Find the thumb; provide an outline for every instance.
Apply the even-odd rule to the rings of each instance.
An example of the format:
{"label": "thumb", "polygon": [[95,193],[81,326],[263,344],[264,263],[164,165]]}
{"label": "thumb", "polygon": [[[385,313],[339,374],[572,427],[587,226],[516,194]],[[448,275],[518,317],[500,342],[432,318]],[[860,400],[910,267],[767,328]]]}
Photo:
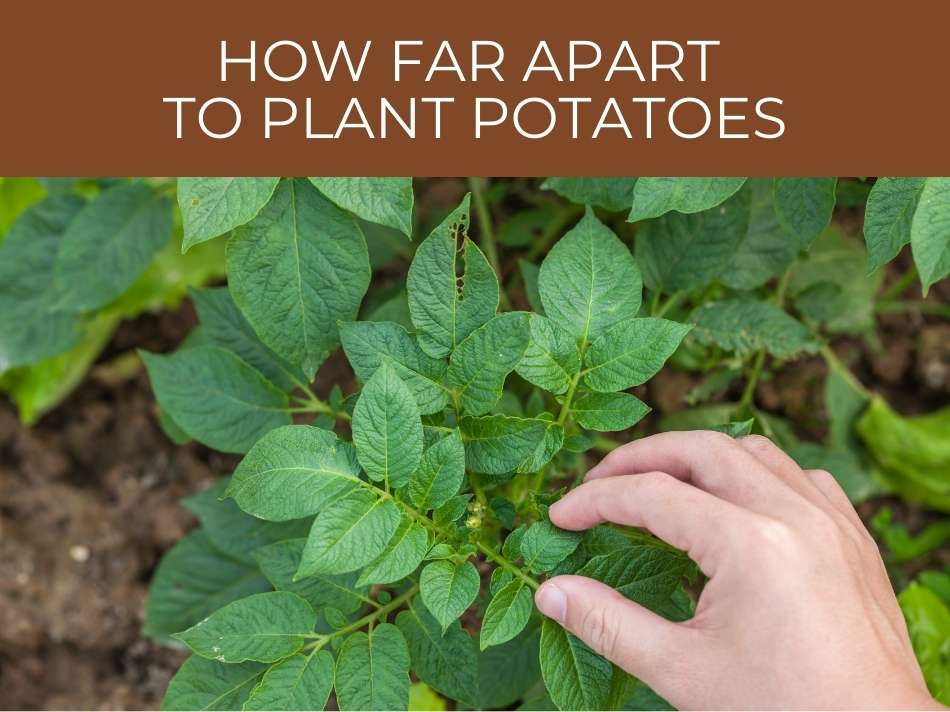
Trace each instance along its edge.
{"label": "thumb", "polygon": [[684,626],[668,621],[629,599],[602,583],[586,577],[566,575],[556,577],[545,582],[535,594],[537,608],[546,616],[555,620],[595,651],[652,687],[669,675],[670,668],[679,667],[690,650],[694,631]]}

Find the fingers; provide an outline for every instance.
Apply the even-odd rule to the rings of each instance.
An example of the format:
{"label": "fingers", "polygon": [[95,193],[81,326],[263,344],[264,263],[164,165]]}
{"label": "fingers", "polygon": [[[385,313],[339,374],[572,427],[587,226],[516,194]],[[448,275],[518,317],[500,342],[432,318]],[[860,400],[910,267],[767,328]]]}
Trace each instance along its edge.
{"label": "fingers", "polygon": [[536,605],[543,614],[555,620],[595,651],[653,687],[663,676],[669,674],[670,666],[681,664],[684,655],[694,649],[693,641],[700,633],[668,621],[626,598],[606,585],[589,578],[578,576],[559,576],[544,583],[535,595]]}
{"label": "fingers", "polygon": [[757,459],[727,435],[713,431],[682,431],[656,434],[627,444],[613,451],[588,473],[589,480],[654,471],[666,472],[679,479],[688,481],[722,499],[757,512],[770,514],[796,504],[796,494]]}
{"label": "fingers", "polygon": [[824,495],[805,474],[800,466],[787,454],[766,437],[759,435],[751,435],[736,439],[736,443],[758,460],[764,466],[791,488],[814,504],[823,508],[827,507],[827,500]]}
{"label": "fingers", "polygon": [[583,530],[607,521],[619,524],[644,528],[676,547],[687,551],[707,575],[712,576],[720,553],[741,539],[755,515],[662,472],[650,472],[637,475],[628,475],[590,480],[567,494],[548,509],[551,521],[562,529]]}
{"label": "fingers", "polygon": [[842,515],[863,534],[870,536],[859,516],[848,497],[835,478],[828,471],[812,469],[805,470],[804,474],[816,489],[821,492],[830,506]]}

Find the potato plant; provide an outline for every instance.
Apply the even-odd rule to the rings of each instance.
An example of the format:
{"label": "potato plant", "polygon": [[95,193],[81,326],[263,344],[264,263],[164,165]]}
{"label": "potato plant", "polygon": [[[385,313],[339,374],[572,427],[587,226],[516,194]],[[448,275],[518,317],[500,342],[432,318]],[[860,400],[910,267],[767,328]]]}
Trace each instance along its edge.
{"label": "potato plant", "polygon": [[[178,193],[186,250],[226,234],[227,286],[191,292],[201,324],[178,350],[168,355],[142,353],[169,434],[243,456],[232,476],[184,502],[202,523],[166,555],[152,583],[145,633],[186,646],[192,653],[169,684],[166,709],[320,709],[331,697],[341,709],[405,709],[422,683],[462,708],[506,708],[520,702],[539,708],[582,709],[653,708],[664,701],[532,608],[539,581],[562,572],[591,576],[674,621],[691,617],[701,576],[687,555],[640,531],[601,526],[582,534],[557,529],[546,517],[547,507],[585,473],[587,451],[611,449],[651,408],[629,391],[649,381],[665,364],[703,375],[690,397],[698,405],[660,421],[661,428],[714,428],[735,436],[757,430],[779,440],[804,466],[830,469],[855,500],[891,490],[944,512],[948,508],[946,430],[950,411],[903,419],[863,387],[828,346],[829,338],[872,330],[881,272],[869,275],[866,249],[829,225],[838,193],[835,178],[550,178],[544,186],[577,204],[523,215],[531,239],[514,228],[497,236],[502,246],[525,246],[525,258],[503,287],[489,200],[480,183],[416,245],[403,289],[368,313],[360,308],[371,282],[371,260],[364,233],[366,222],[413,234],[413,184],[402,178],[180,179]],[[946,179],[889,179],[871,188],[865,231],[872,266],[880,266],[910,242],[924,288],[947,275],[950,186]],[[821,354],[828,362],[829,437],[823,444],[800,442],[788,423],[757,407],[754,387],[763,376],[806,354]],[[332,386],[320,398],[311,384],[339,346],[360,387]],[[738,400],[703,402],[741,382]],[[633,250],[616,234],[627,230],[624,219],[634,223]],[[510,307],[522,294],[529,311]],[[482,234],[469,229],[473,208]],[[887,444],[881,431],[903,433]]]}
{"label": "potato plant", "polygon": [[0,392],[7,392],[17,403],[22,421],[31,424],[69,394],[108,343],[120,322],[146,312],[175,307],[189,288],[223,276],[223,253],[220,245],[212,244],[181,255],[181,228],[174,205],[174,183],[156,180],[0,178]]}

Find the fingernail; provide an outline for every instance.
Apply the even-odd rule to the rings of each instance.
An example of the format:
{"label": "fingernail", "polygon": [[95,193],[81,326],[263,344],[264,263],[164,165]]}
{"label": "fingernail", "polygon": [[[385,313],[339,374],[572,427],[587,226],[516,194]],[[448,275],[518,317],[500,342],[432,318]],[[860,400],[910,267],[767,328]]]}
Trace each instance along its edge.
{"label": "fingernail", "polygon": [[564,592],[552,583],[545,583],[539,590],[535,597],[536,604],[539,610],[546,616],[553,619],[559,623],[563,623],[566,617],[567,598]]}

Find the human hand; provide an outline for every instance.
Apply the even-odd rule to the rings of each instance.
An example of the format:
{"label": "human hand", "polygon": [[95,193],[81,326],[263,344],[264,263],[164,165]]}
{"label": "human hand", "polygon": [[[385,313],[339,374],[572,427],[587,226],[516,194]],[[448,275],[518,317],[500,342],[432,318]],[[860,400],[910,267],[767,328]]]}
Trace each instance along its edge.
{"label": "human hand", "polygon": [[643,681],[678,708],[943,709],[929,695],[877,547],[841,488],[827,471],[804,470],[765,437],[751,436],[736,440],[715,431],[667,432],[636,441],[614,450],[587,474],[586,482],[550,507],[551,522],[568,530],[583,530],[607,521],[646,529],[673,545],[686,551],[708,577],[693,619],[680,623],[669,622],[597,581],[579,576],[558,576],[544,583],[535,596],[538,608],[616,664]]}

